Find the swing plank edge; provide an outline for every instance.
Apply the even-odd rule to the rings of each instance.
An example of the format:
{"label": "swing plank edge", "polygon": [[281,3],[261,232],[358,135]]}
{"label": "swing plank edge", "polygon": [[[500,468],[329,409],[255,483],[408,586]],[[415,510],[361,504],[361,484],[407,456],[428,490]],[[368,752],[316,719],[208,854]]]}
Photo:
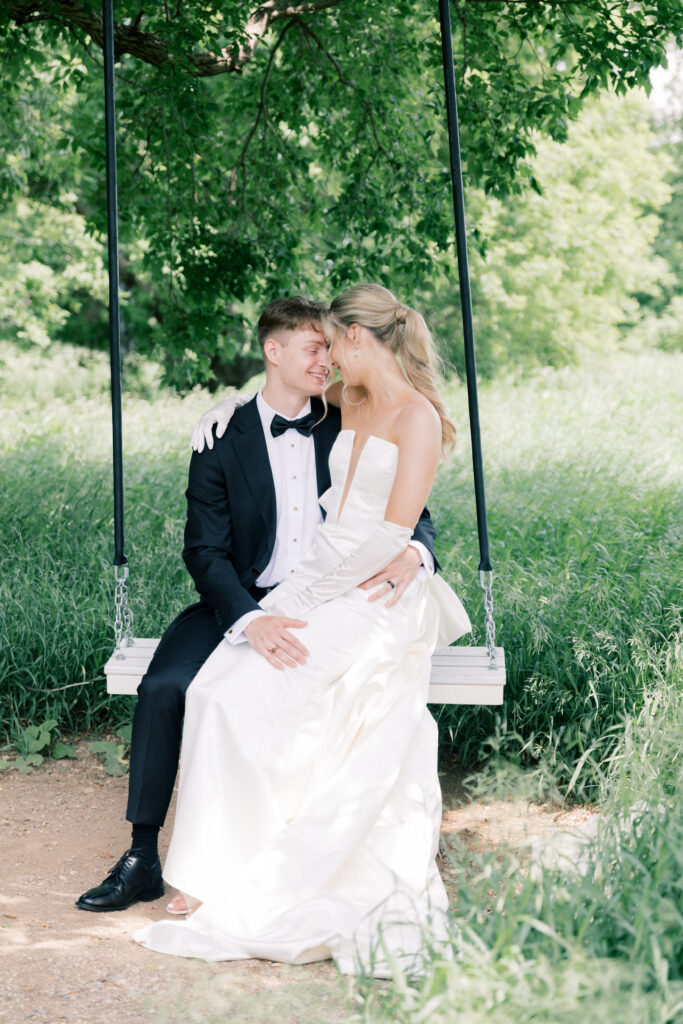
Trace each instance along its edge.
{"label": "swing plank edge", "polygon": [[[447,647],[435,651],[432,657],[432,664],[428,702],[436,704],[471,705],[502,705],[505,681],[505,655],[502,647],[496,647],[497,663],[495,668],[490,668],[486,647]],[[149,665],[159,642],[158,638],[135,638],[131,645],[112,655],[104,669],[107,680],[107,692],[114,695],[135,695],[139,684]]]}

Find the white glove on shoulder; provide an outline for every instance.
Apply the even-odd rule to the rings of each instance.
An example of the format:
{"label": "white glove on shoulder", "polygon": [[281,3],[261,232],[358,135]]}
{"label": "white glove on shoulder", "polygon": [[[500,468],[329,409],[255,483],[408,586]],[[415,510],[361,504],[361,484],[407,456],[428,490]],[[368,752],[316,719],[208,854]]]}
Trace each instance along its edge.
{"label": "white glove on shoulder", "polygon": [[292,576],[273,590],[260,601],[261,607],[268,611],[276,607],[280,613],[293,617],[301,617],[314,607],[350,591],[383,568],[407,547],[412,535],[410,528],[384,521],[350,554],[345,556],[334,547],[334,527],[320,529],[312,550]]}
{"label": "white glove on shoulder", "polygon": [[222,437],[236,409],[250,401],[253,395],[234,395],[219,403],[203,415],[193,428],[191,440],[191,446],[194,451],[201,453],[205,445],[212,450],[214,441],[213,434],[213,427],[216,426],[216,438]]}

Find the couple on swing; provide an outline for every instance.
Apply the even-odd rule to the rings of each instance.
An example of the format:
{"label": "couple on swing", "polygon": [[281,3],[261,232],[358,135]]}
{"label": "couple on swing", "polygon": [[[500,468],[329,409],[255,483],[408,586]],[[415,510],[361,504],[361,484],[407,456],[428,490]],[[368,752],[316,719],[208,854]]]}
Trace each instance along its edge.
{"label": "couple on swing", "polygon": [[[191,457],[184,558],[202,600],[184,611],[167,630],[140,687],[133,729],[127,817],[133,825],[133,844],[101,885],[81,895],[76,905],[85,910],[110,911],[164,895],[157,840],[171,798],[184,722],[177,811],[163,878],[182,892],[167,908],[176,918],[151,923],[133,936],[151,950],[217,961],[255,957],[296,964],[333,957],[342,972],[386,975],[398,955],[407,970],[418,970],[426,933],[445,938],[446,893],[435,863],[442,809],[437,771],[437,728],[426,707],[432,652],[472,628],[461,603],[434,570],[434,529],[425,505],[443,449],[453,443],[455,430],[438,395],[435,349],[423,317],[380,285],[355,286],[335,299],[329,309],[301,298],[274,300],[263,312],[258,326],[267,382],[253,400],[236,408],[223,434]],[[325,388],[332,368],[343,380]]]}

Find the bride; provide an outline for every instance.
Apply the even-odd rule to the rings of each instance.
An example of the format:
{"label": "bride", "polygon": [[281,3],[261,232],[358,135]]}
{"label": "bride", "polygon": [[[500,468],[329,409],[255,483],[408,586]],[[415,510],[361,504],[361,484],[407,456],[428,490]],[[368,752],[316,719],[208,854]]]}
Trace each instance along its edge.
{"label": "bride", "polygon": [[342,429],[330,454],[331,486],[320,501],[328,514],[299,568],[259,603],[270,613],[307,619],[300,636],[310,654],[305,664],[277,670],[251,648],[221,642],[188,689],[176,819],[163,877],[200,904],[185,920],[159,921],[138,931],[133,938],[155,951],[216,961],[258,957],[292,964],[334,958],[341,971],[386,975],[397,957],[408,971],[418,970],[426,936],[445,938],[446,893],[435,863],[442,807],[437,772],[437,728],[427,708],[431,653],[472,628],[461,604],[439,575],[419,574],[394,606],[374,599],[358,586],[405,549],[429,494],[443,448],[453,444],[455,430],[437,393],[436,354],[424,319],[385,288],[369,284],[356,287],[334,299],[323,327],[332,364],[341,374]]}

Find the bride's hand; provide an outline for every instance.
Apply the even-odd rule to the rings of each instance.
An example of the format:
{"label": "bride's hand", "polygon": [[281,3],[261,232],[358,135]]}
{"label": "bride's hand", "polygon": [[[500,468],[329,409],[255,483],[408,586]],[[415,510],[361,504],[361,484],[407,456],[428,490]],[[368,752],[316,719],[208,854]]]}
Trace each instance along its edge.
{"label": "bride's hand", "polygon": [[222,437],[236,409],[250,401],[253,396],[247,395],[235,395],[222,401],[205,413],[193,428],[191,443],[192,449],[200,454],[206,445],[209,449],[213,449],[213,427],[216,426],[216,438]]}
{"label": "bride's hand", "polygon": [[[377,587],[377,592],[368,598],[370,603],[386,597],[386,607],[390,607],[396,604],[405,590],[415,578],[422,563],[421,555],[415,547],[409,545],[403,552],[394,559],[382,570],[360,585],[360,589],[369,590]],[[393,588],[389,583],[393,583]]]}

